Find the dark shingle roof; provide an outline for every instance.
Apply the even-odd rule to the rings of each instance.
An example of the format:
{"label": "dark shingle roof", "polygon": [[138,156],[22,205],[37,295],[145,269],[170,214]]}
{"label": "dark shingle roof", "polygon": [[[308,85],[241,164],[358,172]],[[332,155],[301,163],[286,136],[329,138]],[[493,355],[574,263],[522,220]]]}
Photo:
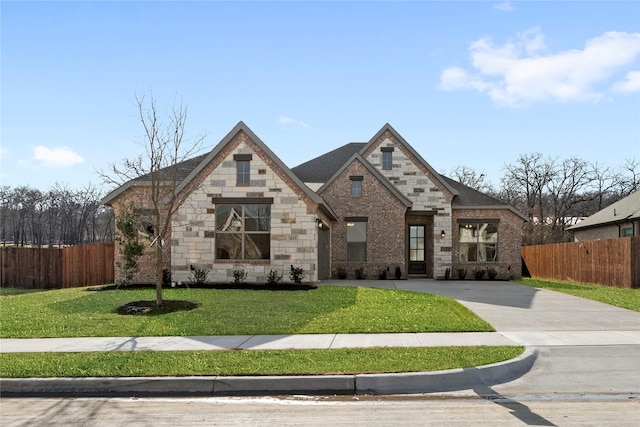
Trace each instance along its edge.
{"label": "dark shingle roof", "polygon": [[302,181],[306,183],[325,183],[355,154],[359,152],[367,143],[349,143],[325,154],[308,161],[291,169],[294,174]]}
{"label": "dark shingle roof", "polygon": [[[164,175],[170,177],[173,167],[177,167],[178,169],[176,179],[177,183],[183,181],[197,166],[207,155],[207,153],[188,159],[178,163],[174,166],[167,167],[159,170],[158,171],[159,174]],[[149,174],[146,174],[133,179],[132,181],[139,182],[147,182],[151,179]]]}
{"label": "dark shingle roof", "polygon": [[446,180],[448,184],[458,190],[458,195],[452,200],[452,207],[490,206],[497,206],[501,207],[508,206],[508,204],[504,202],[458,182],[448,177],[441,175],[442,178]]}

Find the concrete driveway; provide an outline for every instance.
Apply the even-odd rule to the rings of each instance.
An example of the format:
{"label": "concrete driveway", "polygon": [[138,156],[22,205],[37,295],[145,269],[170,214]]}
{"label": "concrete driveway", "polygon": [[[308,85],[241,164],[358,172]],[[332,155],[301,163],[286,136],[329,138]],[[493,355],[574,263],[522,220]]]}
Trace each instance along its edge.
{"label": "concrete driveway", "polygon": [[492,390],[475,390],[478,394],[515,395],[568,395],[572,396],[593,395],[627,394],[635,399],[640,399],[640,313],[561,293],[508,282],[494,281],[451,281],[417,280],[392,281],[339,281],[332,284],[351,286],[366,286],[424,292],[452,297],[492,325],[500,334],[520,344],[536,348],[539,352],[538,359],[529,373],[512,382],[494,386]]}

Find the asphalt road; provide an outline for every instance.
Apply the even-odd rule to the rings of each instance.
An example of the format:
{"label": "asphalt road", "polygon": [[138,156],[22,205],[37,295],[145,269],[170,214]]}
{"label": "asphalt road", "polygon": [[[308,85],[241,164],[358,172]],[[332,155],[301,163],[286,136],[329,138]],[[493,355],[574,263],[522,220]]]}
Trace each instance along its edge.
{"label": "asphalt road", "polygon": [[116,427],[147,426],[151,427],[186,426],[320,426],[513,426],[533,425],[542,426],[638,426],[640,411],[640,401],[611,398],[577,397],[549,400],[538,398],[516,401],[508,398],[491,400],[481,398],[403,396],[390,398],[378,397],[373,398],[361,397],[356,400],[349,397],[340,399],[303,397],[269,398],[146,399],[1,399],[0,423],[7,427],[32,426],[75,426]]}

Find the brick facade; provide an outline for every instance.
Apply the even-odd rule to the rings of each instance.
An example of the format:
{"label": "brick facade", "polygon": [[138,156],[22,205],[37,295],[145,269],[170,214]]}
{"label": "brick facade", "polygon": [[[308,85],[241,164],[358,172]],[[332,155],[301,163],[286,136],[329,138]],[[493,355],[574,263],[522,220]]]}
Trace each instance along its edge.
{"label": "brick facade", "polygon": [[[359,161],[353,161],[321,194],[338,215],[340,219],[332,225],[331,253],[332,265],[332,277],[337,277],[338,269],[343,268],[349,278],[355,278],[355,269],[362,268],[368,278],[377,278],[383,269],[389,268],[391,278],[397,265],[405,272],[406,255],[405,250],[405,231],[403,219],[407,207],[394,195]],[[351,262],[347,261],[347,225],[349,218],[366,218],[367,224],[366,261]],[[362,193],[361,197],[351,197],[351,176],[361,176]]]}
{"label": "brick facade", "polygon": [[[453,258],[451,274],[453,278],[458,278],[457,270],[461,268],[467,270],[466,279],[473,278],[472,270],[492,268],[498,271],[497,279],[517,279],[521,277],[522,271],[521,251],[523,219],[508,209],[453,209],[453,228],[452,232],[453,242]],[[498,227],[498,237],[497,248],[498,258],[496,262],[461,262],[459,246],[460,235],[459,228],[459,221],[470,220],[495,220],[499,220]]]}

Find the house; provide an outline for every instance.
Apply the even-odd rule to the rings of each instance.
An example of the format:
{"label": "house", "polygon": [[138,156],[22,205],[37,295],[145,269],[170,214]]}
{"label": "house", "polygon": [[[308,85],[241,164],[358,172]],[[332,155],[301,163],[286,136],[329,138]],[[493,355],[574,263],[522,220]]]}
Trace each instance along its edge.
{"label": "house", "polygon": [[614,203],[590,216],[574,225],[567,228],[567,230],[573,232],[575,242],[579,241],[609,239],[623,237],[631,237],[640,235],[640,191],[636,191],[628,196]]}
{"label": "house", "polygon": [[[174,280],[187,280],[194,266],[208,269],[210,281],[227,282],[233,280],[233,270],[243,270],[248,274],[247,281],[264,282],[272,269],[282,274],[286,282],[291,267],[303,268],[306,281],[314,282],[336,277],[342,272],[354,279],[356,270],[370,278],[378,278],[383,271],[392,279],[398,270],[401,277],[443,277],[451,272],[453,278],[459,269],[494,268],[500,278],[520,277],[521,273],[521,227],[526,218],[511,206],[438,174],[388,123],[366,143],[350,143],[292,169],[288,167],[241,121],[208,153],[177,165],[179,198],[182,202],[173,218],[165,262]],[[145,196],[149,183],[142,177],[129,182],[111,192],[102,201],[118,212],[125,203],[133,202],[140,212],[149,207]],[[141,258],[137,281],[154,282],[151,254]]]}

